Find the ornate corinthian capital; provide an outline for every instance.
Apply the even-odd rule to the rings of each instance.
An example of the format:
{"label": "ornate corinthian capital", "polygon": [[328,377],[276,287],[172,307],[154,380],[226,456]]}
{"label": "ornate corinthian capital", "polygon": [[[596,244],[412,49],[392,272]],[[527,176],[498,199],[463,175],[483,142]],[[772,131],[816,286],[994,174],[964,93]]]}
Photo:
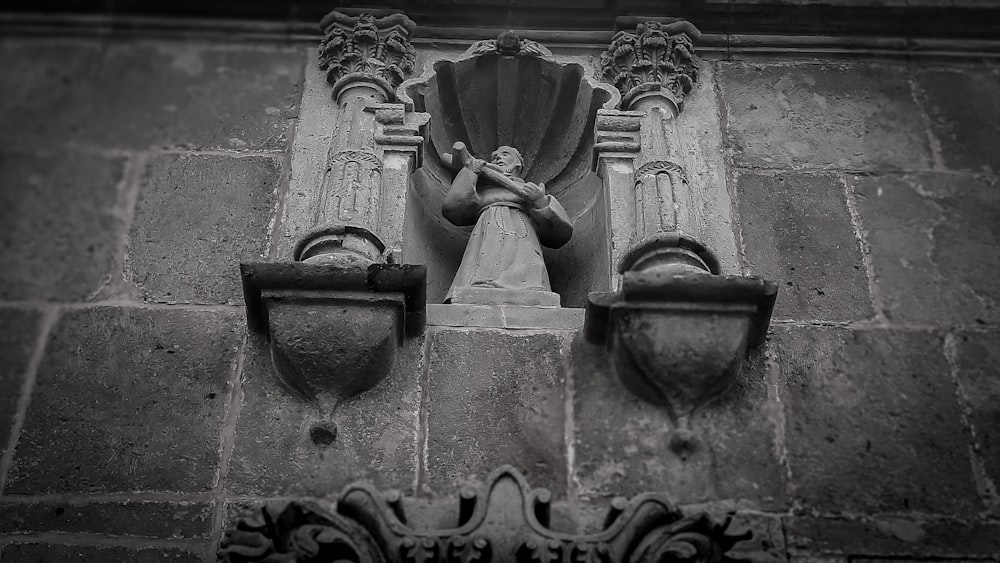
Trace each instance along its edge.
{"label": "ornate corinthian capital", "polygon": [[608,49],[601,55],[600,72],[603,79],[617,87],[622,95],[621,109],[631,109],[637,99],[650,92],[662,92],[679,108],[685,95],[690,91],[699,74],[694,54],[694,41],[701,33],[689,22],[672,18],[668,20],[641,22],[633,30],[622,30],[614,35]]}
{"label": "ornate corinthian capital", "polygon": [[319,67],[327,73],[327,80],[333,87],[335,99],[344,87],[353,82],[362,81],[373,83],[381,88],[386,99],[391,99],[393,90],[413,71],[416,53],[409,40],[417,24],[402,14],[398,13],[377,18],[368,13],[352,16],[333,10],[320,23],[324,35],[319,51]]}

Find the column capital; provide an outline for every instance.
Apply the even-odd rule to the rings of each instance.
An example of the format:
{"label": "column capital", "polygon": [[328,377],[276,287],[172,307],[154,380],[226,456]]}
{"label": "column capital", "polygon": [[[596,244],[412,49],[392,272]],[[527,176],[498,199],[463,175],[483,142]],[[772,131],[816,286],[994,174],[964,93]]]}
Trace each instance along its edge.
{"label": "column capital", "polygon": [[377,17],[368,12],[351,15],[342,11],[332,11],[323,18],[320,25],[324,35],[319,48],[319,67],[327,73],[327,80],[333,87],[333,96],[336,100],[349,86],[361,83],[376,90],[383,100],[392,100],[395,88],[412,73],[417,53],[409,41],[417,24],[400,12]]}
{"label": "column capital", "polygon": [[684,96],[690,91],[698,76],[698,68],[694,53],[694,42],[701,34],[692,23],[676,18],[640,19],[629,17],[616,19],[616,28],[620,30],[614,35],[607,51],[602,53],[600,61],[600,74],[603,80],[615,86],[622,95],[621,109],[638,109],[638,101],[652,97],[668,101],[677,114],[682,106]]}

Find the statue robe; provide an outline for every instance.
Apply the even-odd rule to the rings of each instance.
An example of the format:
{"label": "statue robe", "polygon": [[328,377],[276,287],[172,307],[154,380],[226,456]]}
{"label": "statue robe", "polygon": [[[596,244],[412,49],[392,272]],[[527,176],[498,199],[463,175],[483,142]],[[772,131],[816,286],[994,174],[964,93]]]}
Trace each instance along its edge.
{"label": "statue robe", "polygon": [[[571,221],[558,201],[550,195],[546,195],[543,207],[537,208],[525,205],[519,196],[504,188],[487,183],[485,179],[477,186],[477,174],[463,168],[456,176],[443,204],[443,216],[457,226],[475,225],[454,281],[446,296],[445,303],[449,303],[457,287],[475,287],[551,291],[549,278],[540,247],[559,248],[571,239],[573,227]],[[510,177],[516,181],[523,182],[520,178]]]}

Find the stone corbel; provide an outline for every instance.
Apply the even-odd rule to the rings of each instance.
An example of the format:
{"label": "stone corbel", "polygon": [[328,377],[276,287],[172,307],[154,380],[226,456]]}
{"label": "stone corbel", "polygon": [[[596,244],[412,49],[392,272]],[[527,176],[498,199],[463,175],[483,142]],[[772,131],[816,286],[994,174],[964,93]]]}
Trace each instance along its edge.
{"label": "stone corbel", "polygon": [[426,268],[399,264],[406,186],[423,140],[419,133],[427,118],[403,111],[403,105],[392,103],[394,89],[411,73],[416,54],[408,39],[416,25],[403,14],[395,13],[378,17],[365,13],[330,12],[320,23],[325,35],[320,47],[320,65],[331,85],[338,123],[327,155],[325,171],[309,197],[313,210],[296,218],[309,220],[295,247],[291,262],[241,264],[249,329],[267,337],[274,365],[284,385],[304,398],[328,406],[373,387],[388,374],[403,338],[422,334],[424,327]]}
{"label": "stone corbel", "polygon": [[585,336],[589,342],[605,347],[610,356],[612,369],[623,386],[646,401],[664,407],[674,420],[682,419],[726,390],[736,378],[748,349],[763,344],[777,292],[776,284],[757,278],[719,275],[718,261],[709,250],[690,237],[673,234],[661,234],[643,241],[629,252],[621,263],[622,287],[617,293],[591,293],[586,311]]}
{"label": "stone corbel", "polygon": [[423,266],[373,264],[365,268],[346,268],[336,265],[294,262],[241,264],[241,270],[249,330],[267,337],[273,362],[283,383],[305,399],[331,404],[367,390],[382,380],[392,366],[396,352],[404,338],[420,335],[425,327],[425,295],[426,271]]}

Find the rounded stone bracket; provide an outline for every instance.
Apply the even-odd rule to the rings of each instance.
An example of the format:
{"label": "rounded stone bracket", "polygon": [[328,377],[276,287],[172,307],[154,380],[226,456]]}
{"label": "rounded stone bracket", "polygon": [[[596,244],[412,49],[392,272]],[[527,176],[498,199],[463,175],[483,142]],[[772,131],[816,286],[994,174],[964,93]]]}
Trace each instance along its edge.
{"label": "rounded stone bracket", "polygon": [[370,389],[385,377],[394,363],[395,354],[404,337],[421,335],[426,325],[426,270],[424,266],[375,264],[365,267],[342,267],[337,265],[295,262],[240,264],[250,331],[267,336],[273,361],[282,381],[291,389],[311,401],[324,394],[346,398]]}
{"label": "rounded stone bracket", "polygon": [[625,387],[647,402],[665,407],[672,418],[680,419],[722,394],[736,378],[748,350],[764,342],[777,292],[777,285],[757,277],[719,276],[716,258],[697,241],[682,235],[669,234],[651,237],[626,254],[622,264],[622,290],[612,293],[592,293],[587,304],[584,332],[588,342],[604,346],[611,357],[612,369]]}

